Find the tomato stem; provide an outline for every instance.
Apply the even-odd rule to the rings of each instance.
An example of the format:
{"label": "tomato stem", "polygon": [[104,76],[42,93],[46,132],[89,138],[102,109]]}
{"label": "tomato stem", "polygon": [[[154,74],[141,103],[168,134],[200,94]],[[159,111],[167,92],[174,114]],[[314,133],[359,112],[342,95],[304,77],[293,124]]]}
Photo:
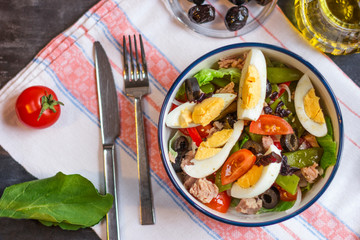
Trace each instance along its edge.
{"label": "tomato stem", "polygon": [[45,95],[41,97],[41,105],[42,107],[39,115],[37,120],[38,122],[40,118],[45,111],[49,109],[53,112],[55,113],[56,111],[54,107],[56,105],[65,105],[62,102],[54,100],[52,94],[48,94],[50,95]]}

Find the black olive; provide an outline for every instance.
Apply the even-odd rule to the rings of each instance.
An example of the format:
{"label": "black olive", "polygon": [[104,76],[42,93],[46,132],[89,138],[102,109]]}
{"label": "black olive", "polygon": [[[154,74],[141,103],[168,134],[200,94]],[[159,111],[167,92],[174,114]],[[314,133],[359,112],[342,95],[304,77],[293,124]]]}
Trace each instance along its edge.
{"label": "black olive", "polygon": [[189,146],[189,143],[186,137],[185,136],[181,136],[175,140],[173,148],[175,152],[176,151],[180,156],[180,153],[183,153],[187,151]]}
{"label": "black olive", "polygon": [[297,136],[295,135],[297,134],[286,134],[288,135],[283,135],[280,140],[281,145],[284,150],[289,151],[296,151],[298,149],[299,145],[299,141]]}
{"label": "black olive", "polygon": [[192,2],[197,5],[201,5],[205,0],[189,0],[187,1]]}
{"label": "black olive", "polygon": [[225,24],[228,30],[232,31],[236,31],[240,29],[245,26],[248,16],[248,9],[244,6],[237,6],[230,8],[227,12],[225,18]]}
{"label": "black olive", "polygon": [[267,209],[271,209],[275,207],[278,203],[280,200],[280,194],[278,190],[274,187],[271,187],[262,194],[261,193],[260,198],[262,201],[262,206]]}
{"label": "black olive", "polygon": [[172,165],[174,169],[175,172],[182,172],[181,163],[183,156],[184,155],[179,154],[178,155],[175,160],[175,163],[172,163]]}
{"label": "black olive", "polygon": [[228,1],[234,4],[239,6],[244,4],[250,1],[251,0],[230,0]]}
{"label": "black olive", "polygon": [[188,14],[189,19],[193,22],[199,24],[200,24],[213,21],[215,18],[215,8],[212,6],[208,4],[203,4],[205,5],[196,5],[189,9]]}
{"label": "black olive", "polygon": [[269,81],[267,81],[266,86],[266,97],[269,97],[272,91],[272,87]]}
{"label": "black olive", "polygon": [[187,97],[187,99],[191,102],[199,99],[201,94],[200,88],[198,82],[196,78],[192,77],[185,80],[185,90]]}
{"label": "black olive", "polygon": [[271,0],[256,0],[257,4],[264,6],[273,1]]}
{"label": "black olive", "polygon": [[248,140],[242,147],[243,149],[247,149],[251,151],[254,155],[257,155],[259,153],[263,153],[264,151],[264,150],[261,144],[258,143],[254,141],[250,140]]}

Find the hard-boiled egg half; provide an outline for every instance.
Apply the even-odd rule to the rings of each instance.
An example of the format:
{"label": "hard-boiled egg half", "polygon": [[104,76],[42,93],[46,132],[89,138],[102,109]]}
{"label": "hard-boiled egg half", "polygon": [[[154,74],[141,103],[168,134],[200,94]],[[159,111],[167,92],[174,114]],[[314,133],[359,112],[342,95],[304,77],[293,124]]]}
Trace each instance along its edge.
{"label": "hard-boiled egg half", "polygon": [[[231,190],[231,196],[237,198],[251,198],[257,196],[261,194],[271,187],[275,181],[280,171],[281,167],[281,163],[274,162],[266,166],[260,166],[255,165],[246,173],[235,182],[233,184]],[[275,145],[271,145],[267,151],[264,155],[267,155],[273,152],[281,156],[281,152]]]}
{"label": "hard-boiled egg half", "polygon": [[252,49],[247,56],[244,66],[242,70],[241,78],[239,84],[239,92],[237,105],[237,109],[238,119],[240,119],[256,121],[259,117],[262,111],[265,99],[266,93],[266,84],[267,76],[266,63],[265,58],[261,50],[257,49]]}
{"label": "hard-boiled egg half", "polygon": [[235,100],[237,94],[227,93],[219,93],[215,94],[199,103],[193,102],[187,102],[180,105],[168,114],[166,120],[166,125],[171,128],[188,128],[197,126],[201,125],[206,126],[212,121],[226,108]]}
{"label": "hard-boiled egg half", "polygon": [[195,158],[191,160],[191,165],[186,165],[183,170],[187,174],[192,177],[197,178],[202,178],[207,176],[213,173],[219,169],[223,164],[226,160],[231,150],[239,138],[242,132],[244,126],[244,122],[242,120],[238,120],[238,121],[234,123],[234,128],[231,132],[230,136],[223,147],[218,150],[214,155],[211,148],[215,148],[223,143],[223,139],[218,141],[210,140],[214,143],[204,143],[203,146],[205,148],[208,146],[216,146],[214,147],[210,147],[209,154],[213,156],[206,158],[201,157],[201,160]]}
{"label": "hard-boiled egg half", "polygon": [[317,137],[321,137],[327,135],[327,127],[325,122],[324,115],[319,103],[320,98],[316,96],[314,88],[308,76],[305,74],[299,81],[297,85],[295,90],[294,101],[296,113],[300,122],[307,131],[311,134]]}

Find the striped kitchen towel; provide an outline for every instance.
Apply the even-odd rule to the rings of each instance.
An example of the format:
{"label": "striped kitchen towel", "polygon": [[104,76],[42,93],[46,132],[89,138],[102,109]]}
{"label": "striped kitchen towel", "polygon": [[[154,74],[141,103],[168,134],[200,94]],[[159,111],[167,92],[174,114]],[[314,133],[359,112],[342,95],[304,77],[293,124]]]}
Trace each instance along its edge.
{"label": "striped kitchen towel", "polygon": [[[103,160],[99,123],[94,64],[93,41],[101,41],[109,57],[116,83],[121,112],[121,135],[116,141],[117,158],[121,172],[117,182],[120,187],[121,233],[123,239],[170,239],[242,239],[359,239],[360,235],[360,180],[358,172],[360,168],[360,112],[360,88],[325,55],[312,48],[295,30],[279,8],[275,9],[266,22],[250,33],[243,36],[229,39],[216,39],[203,36],[189,30],[175,20],[162,1],[156,0],[140,1],[103,0],[88,11],[72,26],[54,39],[13,79],[0,90],[0,111],[2,115],[0,143],[10,154],[17,161],[38,178],[50,177],[61,171],[67,174],[78,173],[91,180],[98,189],[103,189]],[[260,42],[272,44],[295,52],[313,64],[325,77],[334,91],[343,113],[345,132],[345,138],[341,163],[336,176],[325,194],[307,210],[295,217],[281,223],[264,227],[237,227],[218,222],[198,212],[181,197],[172,185],[162,165],[157,140],[157,128],[159,113],[163,99],[171,85],[182,70],[194,60],[205,53],[221,46],[240,42]],[[154,226],[140,226],[138,214],[138,189],[133,99],[128,97],[124,93],[122,73],[122,35],[139,34],[143,36],[149,68],[151,94],[144,98],[144,112],[151,163],[151,173],[157,221]],[[65,104],[59,121],[51,127],[43,130],[32,130],[24,127],[19,124],[14,111],[14,103],[19,93],[27,87],[40,84],[48,86],[56,92],[60,100]],[[93,228],[101,238],[105,240],[105,229],[103,222]]]}

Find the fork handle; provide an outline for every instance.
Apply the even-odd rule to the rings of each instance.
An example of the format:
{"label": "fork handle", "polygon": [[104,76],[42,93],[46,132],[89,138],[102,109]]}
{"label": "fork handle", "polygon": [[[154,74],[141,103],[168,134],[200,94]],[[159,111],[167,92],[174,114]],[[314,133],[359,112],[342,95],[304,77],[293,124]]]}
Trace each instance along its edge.
{"label": "fork handle", "polygon": [[147,151],[147,146],[145,137],[145,133],[142,108],[141,102],[142,104],[141,98],[135,98],[135,112],[136,130],[137,152],[137,158],[138,174],[139,184],[140,206],[140,221],[142,225],[150,225],[155,223],[155,217],[153,203],[153,198],[151,186],[150,171],[148,158]]}

